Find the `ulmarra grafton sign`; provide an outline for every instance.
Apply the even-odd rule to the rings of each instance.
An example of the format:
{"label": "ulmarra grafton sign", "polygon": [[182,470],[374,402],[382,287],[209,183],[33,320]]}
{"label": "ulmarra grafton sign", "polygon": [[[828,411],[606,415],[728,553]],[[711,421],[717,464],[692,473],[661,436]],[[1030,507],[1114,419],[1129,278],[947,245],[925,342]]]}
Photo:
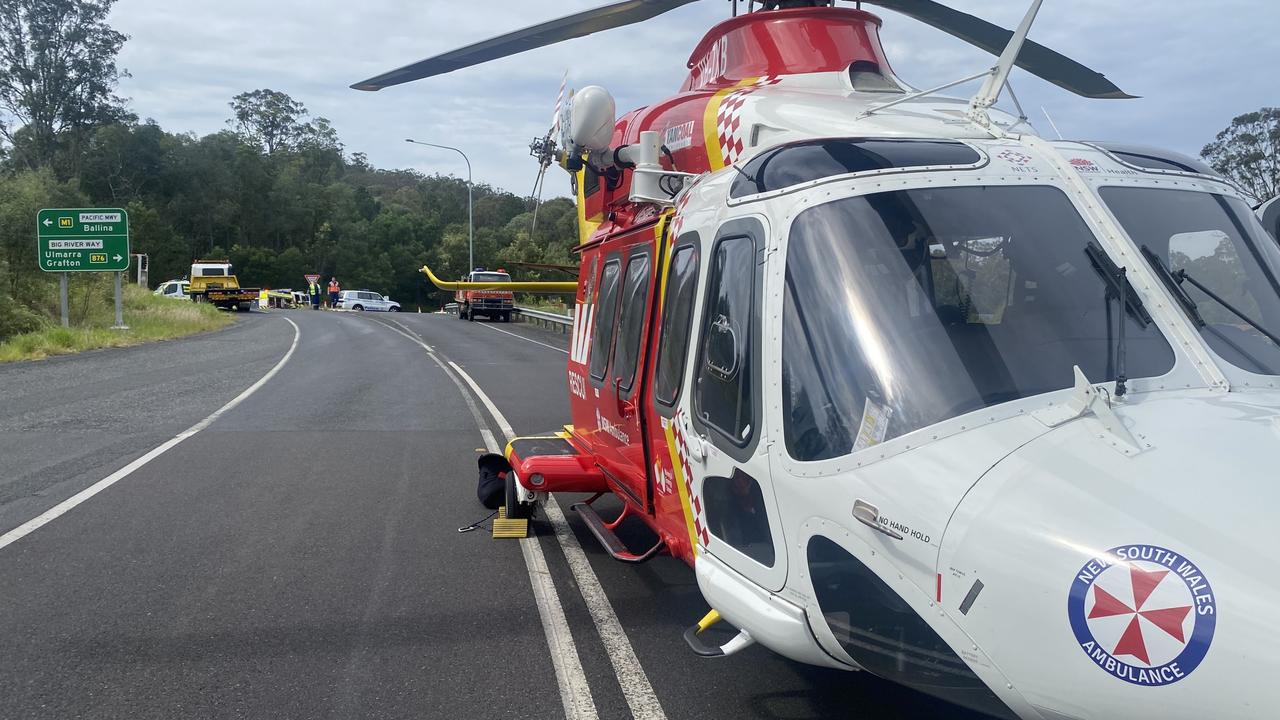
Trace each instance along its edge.
{"label": "ulmarra grafton sign", "polygon": [[38,255],[39,268],[46,272],[118,272],[128,269],[130,258],[128,215],[122,208],[73,208],[69,209],[41,209],[37,217]]}

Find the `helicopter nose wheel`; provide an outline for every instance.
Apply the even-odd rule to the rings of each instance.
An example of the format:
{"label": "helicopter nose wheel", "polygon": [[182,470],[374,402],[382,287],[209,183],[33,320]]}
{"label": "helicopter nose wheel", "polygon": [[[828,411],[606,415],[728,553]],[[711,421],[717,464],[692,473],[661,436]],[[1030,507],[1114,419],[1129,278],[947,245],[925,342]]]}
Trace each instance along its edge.
{"label": "helicopter nose wheel", "polygon": [[507,473],[506,478],[505,498],[506,518],[514,520],[531,518],[533,514],[533,505],[522,501],[522,494],[515,471],[511,470]]}

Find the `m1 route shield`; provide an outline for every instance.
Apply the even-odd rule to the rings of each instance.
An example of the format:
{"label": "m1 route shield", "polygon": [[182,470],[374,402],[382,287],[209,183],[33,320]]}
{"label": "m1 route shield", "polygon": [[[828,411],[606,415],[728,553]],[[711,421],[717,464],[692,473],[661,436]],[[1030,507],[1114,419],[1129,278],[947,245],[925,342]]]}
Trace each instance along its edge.
{"label": "m1 route shield", "polygon": [[127,212],[118,208],[73,208],[69,209],[42,209],[37,214],[38,260],[40,270],[47,272],[110,272],[128,270],[130,259]]}

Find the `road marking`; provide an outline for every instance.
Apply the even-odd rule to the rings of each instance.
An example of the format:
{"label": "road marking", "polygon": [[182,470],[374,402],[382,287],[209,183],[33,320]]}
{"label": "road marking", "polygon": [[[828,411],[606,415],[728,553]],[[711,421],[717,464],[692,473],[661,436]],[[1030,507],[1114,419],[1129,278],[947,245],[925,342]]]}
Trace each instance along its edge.
{"label": "road marking", "polygon": [[486,324],[482,324],[481,327],[511,336],[568,355],[568,351],[521,335],[510,331],[505,330]]}
{"label": "road marking", "polygon": [[[519,541],[551,656],[566,720],[596,720],[598,716],[588,682],[566,617],[543,552],[536,537],[526,537]],[[501,453],[501,448],[476,404],[473,396],[450,369],[423,340],[398,321],[390,320],[395,327],[379,320],[374,321],[405,337],[421,347],[455,385],[469,408],[488,452]],[[458,368],[459,374],[475,387],[469,377]],[[479,393],[481,399],[487,402],[487,397]]]}
{"label": "road marking", "polygon": [[[569,566],[608,654],[623,693],[633,717],[637,720],[664,720],[666,716],[656,695],[602,586],[587,559],[554,497],[549,496],[544,506]],[[450,360],[449,365],[466,381],[489,411],[508,441],[515,436],[513,428],[487,395],[470,376]]]}
{"label": "road marking", "polygon": [[434,356],[434,349],[425,342],[408,328],[396,320],[389,320],[395,327],[375,319],[374,321],[385,326],[394,331],[402,335],[424,348],[426,351]]}
{"label": "road marking", "polygon": [[233,399],[199,422],[108,476],[58,504],[36,517],[0,536],[0,550],[12,544],[65,514],[75,507],[123,479],[182,442],[207,428],[222,415],[237,406],[253,394],[280,371],[296,350],[300,337],[300,328],[289,318],[282,318],[293,327],[295,335],[287,352],[265,375]]}

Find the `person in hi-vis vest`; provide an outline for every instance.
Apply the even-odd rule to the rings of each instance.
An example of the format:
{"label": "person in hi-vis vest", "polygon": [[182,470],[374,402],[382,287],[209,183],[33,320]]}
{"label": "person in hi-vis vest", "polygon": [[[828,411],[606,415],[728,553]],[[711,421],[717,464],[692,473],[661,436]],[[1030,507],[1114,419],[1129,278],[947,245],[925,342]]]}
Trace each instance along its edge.
{"label": "person in hi-vis vest", "polygon": [[310,283],[309,290],[312,308],[313,310],[318,309],[320,305],[321,291],[318,281],[314,281]]}

